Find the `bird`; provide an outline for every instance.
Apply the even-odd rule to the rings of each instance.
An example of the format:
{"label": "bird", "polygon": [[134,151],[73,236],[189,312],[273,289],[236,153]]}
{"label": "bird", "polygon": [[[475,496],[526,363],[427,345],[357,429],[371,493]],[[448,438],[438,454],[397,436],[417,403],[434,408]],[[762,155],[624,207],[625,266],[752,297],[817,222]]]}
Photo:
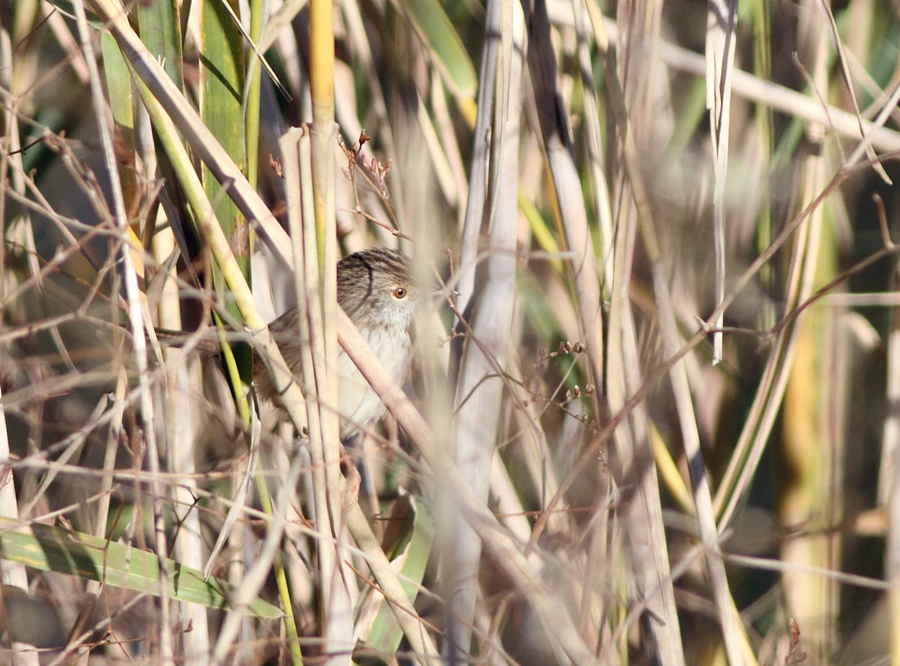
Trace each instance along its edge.
{"label": "bird", "polygon": [[[413,283],[409,258],[397,250],[377,247],[356,252],[341,259],[337,265],[337,301],[361,333],[392,378],[400,384],[406,379],[410,365],[412,345],[409,330],[417,309],[418,291]],[[338,413],[342,420],[340,436],[343,441],[349,440],[362,428],[380,419],[385,414],[385,407],[350,358],[340,349],[338,360]],[[300,339],[299,316],[297,308],[291,308],[268,325],[291,373],[301,377],[302,344]],[[281,416],[285,417],[278,392],[261,358],[255,357],[253,377],[257,395],[276,406]]]}

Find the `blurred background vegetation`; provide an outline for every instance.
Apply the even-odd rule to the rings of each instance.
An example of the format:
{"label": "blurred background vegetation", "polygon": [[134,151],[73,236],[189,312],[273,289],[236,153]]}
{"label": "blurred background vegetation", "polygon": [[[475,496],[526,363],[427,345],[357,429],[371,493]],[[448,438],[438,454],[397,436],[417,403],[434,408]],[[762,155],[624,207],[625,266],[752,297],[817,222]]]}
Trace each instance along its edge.
{"label": "blurred background vegetation", "polygon": [[[128,21],[113,22],[120,0],[0,0],[0,318],[0,559],[0,659],[5,663],[437,663],[534,664],[879,664],[900,663],[900,330],[895,259],[900,145],[900,21],[896,4],[875,0],[728,3],[603,1],[341,0],[333,7],[310,0],[139,0],[124,6]],[[417,358],[406,390],[432,426],[429,444],[389,417],[346,448],[344,501],[366,518],[338,529],[339,575],[323,570],[329,534],[316,517],[314,464],[288,426],[252,425],[241,381],[249,383],[250,355],[241,309],[211,252],[191,174],[196,174],[266,321],[296,303],[291,272],[259,236],[263,204],[285,228],[289,182],[282,177],[281,135],[313,119],[315,82],[333,79],[336,134],[326,144],[335,162],[336,239],[343,254],[374,245],[398,246],[414,258],[422,281],[446,280],[450,301],[427,307],[416,326]],[[412,604],[401,610],[384,601],[386,554]],[[493,516],[480,521],[462,498],[460,477]],[[434,464],[430,446],[456,460],[460,478]],[[333,17],[333,32],[311,33],[311,11]],[[316,59],[315,40],[334,45],[333,70]],[[201,573],[220,534],[226,542],[206,581]],[[208,149],[216,141],[229,153],[229,172]],[[150,84],[154,66],[166,73],[172,89]],[[162,330],[187,332],[169,347]]]}

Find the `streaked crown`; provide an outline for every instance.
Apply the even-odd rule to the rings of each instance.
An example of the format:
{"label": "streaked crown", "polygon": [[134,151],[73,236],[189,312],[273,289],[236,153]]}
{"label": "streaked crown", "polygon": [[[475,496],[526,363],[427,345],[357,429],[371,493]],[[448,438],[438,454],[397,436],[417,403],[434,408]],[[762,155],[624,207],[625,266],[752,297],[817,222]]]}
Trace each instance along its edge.
{"label": "streaked crown", "polygon": [[412,320],[416,307],[416,290],[411,278],[411,272],[408,258],[399,251],[385,248],[372,248],[349,255],[338,263],[338,275],[337,294],[339,303],[358,328],[374,327],[395,328],[405,332]]}

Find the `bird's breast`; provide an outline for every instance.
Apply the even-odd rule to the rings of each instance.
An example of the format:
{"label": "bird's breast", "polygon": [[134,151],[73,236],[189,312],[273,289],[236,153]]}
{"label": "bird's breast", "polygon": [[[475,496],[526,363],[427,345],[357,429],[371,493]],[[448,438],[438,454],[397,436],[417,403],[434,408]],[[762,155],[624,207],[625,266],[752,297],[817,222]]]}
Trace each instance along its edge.
{"label": "bird's breast", "polygon": [[[340,415],[350,421],[342,425],[341,432],[342,439],[350,434],[359,426],[363,426],[384,414],[384,406],[350,358],[341,350],[338,363],[339,377],[339,405]],[[399,333],[380,328],[361,331],[375,354],[379,359],[387,372],[397,381],[402,380],[409,365],[411,344],[409,334],[404,330]]]}

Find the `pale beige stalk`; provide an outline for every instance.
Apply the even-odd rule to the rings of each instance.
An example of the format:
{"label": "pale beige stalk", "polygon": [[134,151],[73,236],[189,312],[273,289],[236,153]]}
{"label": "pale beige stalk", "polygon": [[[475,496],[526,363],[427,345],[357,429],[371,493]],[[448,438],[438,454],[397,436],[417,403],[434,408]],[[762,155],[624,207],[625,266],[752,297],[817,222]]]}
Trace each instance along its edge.
{"label": "pale beige stalk", "polygon": [[[490,12],[510,11],[512,15],[506,17],[508,28],[502,32],[503,41],[494,99],[491,104],[479,109],[479,113],[491,113],[493,142],[489,166],[495,187],[493,199],[487,200],[490,235],[490,254],[487,261],[487,279],[473,313],[472,334],[482,344],[466,343],[457,382],[454,452],[459,471],[481,502],[486,504],[490,482],[490,469],[502,412],[503,380],[496,374],[495,365],[504,373],[515,298],[517,196],[519,167],[519,123],[522,113],[523,50],[525,46],[525,21],[520,6],[491,2]],[[467,654],[471,640],[470,628],[474,621],[481,547],[480,536],[459,516],[454,521],[447,546],[453,553],[446,563],[450,576],[450,649]],[[483,212],[467,218],[481,228]],[[460,653],[450,659],[460,659]]]}

